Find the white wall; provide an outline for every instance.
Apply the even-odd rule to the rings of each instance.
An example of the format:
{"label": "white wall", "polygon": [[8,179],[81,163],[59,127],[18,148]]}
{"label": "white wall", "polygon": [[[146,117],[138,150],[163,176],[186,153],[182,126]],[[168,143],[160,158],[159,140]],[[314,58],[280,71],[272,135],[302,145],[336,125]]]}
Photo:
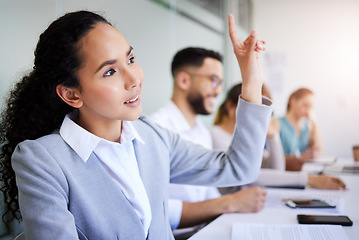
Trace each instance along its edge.
{"label": "white wall", "polygon": [[[271,88],[276,102],[275,115],[284,115],[286,102],[290,92],[299,87],[304,86],[311,88],[317,96],[314,112],[320,125],[326,154],[342,157],[352,157],[351,146],[359,143],[359,96],[358,92],[359,84],[359,0],[303,0],[299,1],[277,0],[253,0],[253,28],[257,30],[260,37],[267,41],[267,52],[264,64],[272,63],[264,69],[267,75],[266,82]],[[66,12],[83,9],[104,12],[105,16],[120,30],[135,49],[135,56],[146,74],[143,90],[143,105],[144,113],[151,113],[166,102],[172,93],[172,82],[170,72],[170,63],[175,52],[184,47],[191,46],[200,46],[213,49],[231,55],[232,47],[225,48],[225,42],[229,43],[227,34],[223,36],[147,0],[106,0],[102,1],[42,0],[0,0],[0,105],[3,106],[3,100],[12,85],[25,72],[31,69],[33,61],[33,52],[40,33],[57,17]],[[227,80],[232,83],[238,81],[239,71],[232,55],[225,64]],[[237,13],[234,8],[236,0],[226,1],[227,11]],[[242,38],[245,33],[239,33]]]}
{"label": "white wall", "polygon": [[136,58],[143,69],[145,76],[142,102],[144,113],[148,114],[160,107],[169,99],[172,92],[172,80],[170,72],[170,65],[173,55],[182,48],[190,46],[199,46],[223,52],[224,45],[223,36],[200,25],[159,5],[147,0],[103,0],[99,1],[45,0],[0,0],[0,55],[0,105],[3,105],[3,100],[13,83],[19,79],[25,72],[31,69],[33,62],[33,53],[39,36],[52,21],[67,12],[84,9],[102,13],[125,37],[134,48]]}
{"label": "white wall", "polygon": [[275,63],[274,67],[266,69],[267,76],[266,80],[275,94],[276,105],[275,114],[280,115],[285,114],[285,107],[289,94],[297,88],[303,86],[311,88],[316,93],[316,102],[314,112],[320,126],[324,144],[324,151],[326,155],[342,157],[352,157],[352,144],[359,144],[359,26],[359,0],[300,0],[295,1],[281,0],[253,0],[253,28],[257,30],[260,37],[267,41],[267,56]]}

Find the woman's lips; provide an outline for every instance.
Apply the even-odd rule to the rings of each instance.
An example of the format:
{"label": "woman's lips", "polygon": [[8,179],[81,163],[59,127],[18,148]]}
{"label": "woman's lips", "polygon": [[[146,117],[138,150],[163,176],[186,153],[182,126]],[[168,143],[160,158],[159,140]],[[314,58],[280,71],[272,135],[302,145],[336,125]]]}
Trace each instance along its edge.
{"label": "woman's lips", "polygon": [[138,95],[133,98],[123,103],[126,104],[131,104],[135,102],[139,99],[139,95]]}

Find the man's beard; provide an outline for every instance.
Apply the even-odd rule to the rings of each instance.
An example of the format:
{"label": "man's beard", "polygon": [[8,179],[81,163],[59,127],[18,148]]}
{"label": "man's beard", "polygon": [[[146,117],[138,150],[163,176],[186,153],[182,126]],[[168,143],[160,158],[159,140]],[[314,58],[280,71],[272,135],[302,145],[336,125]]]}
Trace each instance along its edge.
{"label": "man's beard", "polygon": [[190,104],[190,105],[196,114],[207,115],[211,114],[205,109],[204,102],[204,97],[201,95],[197,93],[198,94],[189,95],[187,98],[187,99]]}

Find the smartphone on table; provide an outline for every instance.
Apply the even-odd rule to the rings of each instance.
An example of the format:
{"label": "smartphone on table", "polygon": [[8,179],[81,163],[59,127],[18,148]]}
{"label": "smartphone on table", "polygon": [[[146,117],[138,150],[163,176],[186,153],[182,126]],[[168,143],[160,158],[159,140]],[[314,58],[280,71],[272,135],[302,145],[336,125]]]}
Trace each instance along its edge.
{"label": "smartphone on table", "polygon": [[292,208],[335,208],[336,206],[336,205],[323,200],[317,199],[296,199],[292,198],[294,199],[286,199],[285,202],[286,205]]}
{"label": "smartphone on table", "polygon": [[351,226],[354,224],[353,223],[349,218],[348,216],[340,215],[310,215],[299,214],[297,217],[298,223],[303,224],[329,224],[334,225]]}

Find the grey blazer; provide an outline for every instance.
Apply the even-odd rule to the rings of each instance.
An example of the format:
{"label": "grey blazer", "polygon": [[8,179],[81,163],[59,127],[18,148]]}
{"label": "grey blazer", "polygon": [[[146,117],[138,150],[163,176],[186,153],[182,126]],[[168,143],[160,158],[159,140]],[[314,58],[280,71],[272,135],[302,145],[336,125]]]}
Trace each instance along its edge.
{"label": "grey blazer", "polygon": [[[19,191],[19,202],[24,224],[24,234],[28,240],[52,239],[56,240],[87,239],[95,240],[124,239],[128,240],[145,239],[141,222],[122,192],[103,167],[94,153],[85,164],[74,151],[64,142],[59,133],[55,133],[33,140],[27,140],[18,145],[13,155],[12,162]],[[147,239],[151,240],[174,239],[168,222],[167,209],[168,182],[212,186],[225,186],[245,184],[256,179],[261,163],[263,148],[270,115],[273,107],[242,102],[237,113],[239,120],[231,146],[226,152],[211,151],[183,140],[177,135],[153,123],[147,118],[143,116],[132,123],[145,143],[134,140],[134,147],[142,180],[148,195],[152,212],[152,219]]]}

